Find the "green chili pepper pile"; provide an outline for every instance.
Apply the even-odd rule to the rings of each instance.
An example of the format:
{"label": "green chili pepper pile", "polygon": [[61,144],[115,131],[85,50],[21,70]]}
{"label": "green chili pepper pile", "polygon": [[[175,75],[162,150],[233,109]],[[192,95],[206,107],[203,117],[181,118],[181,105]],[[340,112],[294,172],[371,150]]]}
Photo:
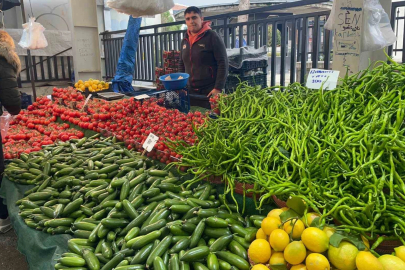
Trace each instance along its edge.
{"label": "green chili pepper pile", "polygon": [[183,160],[175,165],[189,167],[188,172],[195,175],[191,183],[213,175],[222,176],[227,186],[226,193],[232,193],[236,182],[254,184],[253,192],[262,193],[260,205],[274,195],[279,196],[295,194],[302,198],[312,209],[322,214],[320,224],[334,219],[341,223],[340,229],[361,234],[373,240],[379,235],[386,235],[396,237],[405,235],[404,205],[405,201],[405,128],[403,123],[405,110],[405,65],[381,62],[374,68],[346,78],[335,90],[310,90],[296,83],[284,88],[257,89],[242,83],[233,94],[221,97],[218,104],[221,114],[217,119],[209,119],[205,125],[197,130],[198,143],[190,147],[183,142],[172,143],[171,147],[183,156]]}

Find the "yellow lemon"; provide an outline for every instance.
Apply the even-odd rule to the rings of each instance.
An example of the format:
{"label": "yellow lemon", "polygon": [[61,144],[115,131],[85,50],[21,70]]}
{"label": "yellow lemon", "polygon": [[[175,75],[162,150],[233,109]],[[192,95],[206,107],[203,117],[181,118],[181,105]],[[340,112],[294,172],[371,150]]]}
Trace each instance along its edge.
{"label": "yellow lemon", "polygon": [[269,268],[262,264],[257,264],[253,266],[251,270],[269,270]]}
{"label": "yellow lemon", "polygon": [[262,239],[267,240],[268,237],[267,236],[264,232],[263,229],[260,228],[257,232],[256,235],[256,239]]}
{"label": "yellow lemon", "polygon": [[294,241],[287,245],[287,246],[284,251],[284,257],[287,262],[293,265],[299,264],[303,262],[305,260],[306,254],[306,250],[304,244],[300,241]]}
{"label": "yellow lemon", "polygon": [[330,270],[330,265],[328,260],[324,255],[317,253],[311,253],[306,259],[306,266],[308,270]]}
{"label": "yellow lemon", "polygon": [[74,84],[75,88],[78,88],[80,86],[78,85],[80,84],[76,83]]}
{"label": "yellow lemon", "polygon": [[356,265],[358,270],[384,270],[384,268],[382,264],[371,252],[365,251],[360,251],[357,256],[356,259]]}
{"label": "yellow lemon", "polygon": [[298,264],[300,265],[295,265],[290,268],[290,270],[307,270],[307,267],[303,264]]}
{"label": "yellow lemon", "polygon": [[93,92],[93,88],[92,87],[88,87],[88,90],[91,92]]}
{"label": "yellow lemon", "polygon": [[268,214],[267,217],[275,217],[279,218],[280,214],[284,212],[283,210],[279,209],[275,209],[271,210]]}
{"label": "yellow lemon", "polygon": [[401,246],[399,247],[398,247],[394,249],[395,251],[395,256],[399,258],[403,261],[405,262],[405,246]]}
{"label": "yellow lemon", "polygon": [[304,223],[301,220],[297,219],[293,219],[284,223],[283,229],[290,235],[292,231],[292,238],[295,240],[299,240],[301,237],[302,232],[304,231],[305,227]]}
{"label": "yellow lemon", "polygon": [[253,262],[258,263],[266,263],[269,261],[271,254],[271,250],[270,245],[266,240],[262,239],[257,239],[253,241],[249,247],[248,252],[249,257]]}
{"label": "yellow lemon", "polygon": [[359,251],[358,250],[354,245],[348,242],[344,241],[342,241],[339,245],[339,247],[337,248],[331,245],[328,250],[328,257],[331,263],[336,267],[341,270],[355,270],[356,268],[356,257]]}
{"label": "yellow lemon", "polygon": [[304,216],[301,218],[301,220],[305,225],[306,227],[310,227],[314,219],[315,219],[321,216],[320,215],[320,214],[313,212],[309,212],[311,213],[308,213]]}
{"label": "yellow lemon", "polygon": [[84,85],[86,88],[90,87],[90,85],[87,81]]}
{"label": "yellow lemon", "polygon": [[286,265],[286,260],[285,262],[284,256],[282,252],[276,252],[274,253],[273,253],[271,257],[269,262],[270,266],[273,265],[278,265],[282,264]]}
{"label": "yellow lemon", "polygon": [[321,253],[325,252],[328,249],[329,245],[329,239],[326,233],[323,231],[315,227],[309,227],[302,232],[301,239],[302,241],[306,247],[308,249],[314,252]]}
{"label": "yellow lemon", "polygon": [[97,86],[98,89],[102,89],[103,87],[103,85],[99,84]]}
{"label": "yellow lemon", "polygon": [[378,259],[382,264],[385,270],[405,270],[405,262],[403,261],[399,258],[392,255],[384,255],[378,258]]}
{"label": "yellow lemon", "polygon": [[278,229],[281,224],[281,222],[280,218],[272,217],[266,217],[262,222],[261,227],[263,230],[265,234],[269,236],[275,229]]}
{"label": "yellow lemon", "polygon": [[328,238],[329,238],[334,234],[336,230],[334,228],[330,227],[326,227],[328,226],[324,227],[323,231],[327,234]]}
{"label": "yellow lemon", "polygon": [[83,84],[80,88],[81,91],[85,91],[85,86]]}
{"label": "yellow lemon", "polygon": [[83,84],[83,82],[84,81],[80,80],[76,83],[81,84]]}
{"label": "yellow lemon", "polygon": [[271,247],[276,251],[283,251],[290,242],[289,236],[284,230],[280,229],[275,229],[271,234],[269,240]]}

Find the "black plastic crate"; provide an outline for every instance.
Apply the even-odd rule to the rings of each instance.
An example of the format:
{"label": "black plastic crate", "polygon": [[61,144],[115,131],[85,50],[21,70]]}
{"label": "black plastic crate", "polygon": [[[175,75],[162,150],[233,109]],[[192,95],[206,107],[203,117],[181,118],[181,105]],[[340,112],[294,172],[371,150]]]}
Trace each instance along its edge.
{"label": "black plastic crate", "polygon": [[261,68],[266,68],[267,70],[268,65],[268,61],[266,60],[260,60],[258,61],[244,61],[241,68],[238,69],[231,66],[229,66],[229,71],[232,72],[236,73],[243,72],[254,69]]}
{"label": "black plastic crate", "polygon": [[267,74],[259,74],[261,75],[249,76],[245,77],[241,76],[228,76],[228,78],[225,87],[226,93],[230,93],[234,92],[238,85],[242,82],[246,82],[251,86],[259,86],[262,88],[267,88]]}

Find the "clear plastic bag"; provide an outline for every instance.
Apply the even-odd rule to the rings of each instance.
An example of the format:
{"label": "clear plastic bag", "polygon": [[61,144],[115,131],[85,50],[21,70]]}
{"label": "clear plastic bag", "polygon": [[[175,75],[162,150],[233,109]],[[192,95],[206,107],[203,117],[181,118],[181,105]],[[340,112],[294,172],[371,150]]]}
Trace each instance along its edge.
{"label": "clear plastic bag", "polygon": [[[396,36],[392,29],[389,18],[387,14],[383,8],[378,0],[364,0],[364,9],[362,39],[362,45],[361,50],[362,52],[379,50],[391,45],[396,42]],[[329,30],[334,30],[334,20],[337,1],[334,1],[331,13],[324,27]]]}
{"label": "clear plastic bag", "polygon": [[45,28],[39,23],[35,22],[35,18],[30,18],[28,23],[23,24],[23,33],[20,41],[19,44],[22,48],[27,49],[33,50],[46,48],[48,46],[48,42],[47,41],[44,34]]}
{"label": "clear plastic bag", "polygon": [[151,16],[163,13],[171,9],[174,5],[173,0],[146,0],[148,1],[142,0],[110,0],[107,2],[107,6],[116,10],[116,11],[130,15],[134,16],[132,17]]}
{"label": "clear plastic bag", "polygon": [[14,116],[13,116],[8,113],[4,113],[0,118],[0,125],[1,137],[4,139],[7,135],[9,127],[10,122],[14,119]]}
{"label": "clear plastic bag", "polygon": [[361,50],[362,52],[379,50],[391,45],[396,42],[396,36],[392,29],[389,18],[387,14],[383,8],[378,0],[365,0],[364,5],[364,14],[362,40],[362,46]]}

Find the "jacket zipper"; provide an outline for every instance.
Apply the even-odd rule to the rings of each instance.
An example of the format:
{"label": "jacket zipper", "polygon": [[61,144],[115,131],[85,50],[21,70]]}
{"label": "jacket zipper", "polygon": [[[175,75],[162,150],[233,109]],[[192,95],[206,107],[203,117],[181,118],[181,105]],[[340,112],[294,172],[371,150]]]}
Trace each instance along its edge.
{"label": "jacket zipper", "polygon": [[[194,44],[191,44],[188,38],[185,38],[185,40],[189,43],[190,47],[190,55],[191,71],[191,81],[194,86],[195,86],[193,78],[194,77],[193,74],[193,70],[192,53],[192,45]],[[207,32],[205,32],[198,37],[197,38],[194,42],[195,43],[201,39],[205,34]],[[213,79],[213,75],[212,73],[212,77]]]}

